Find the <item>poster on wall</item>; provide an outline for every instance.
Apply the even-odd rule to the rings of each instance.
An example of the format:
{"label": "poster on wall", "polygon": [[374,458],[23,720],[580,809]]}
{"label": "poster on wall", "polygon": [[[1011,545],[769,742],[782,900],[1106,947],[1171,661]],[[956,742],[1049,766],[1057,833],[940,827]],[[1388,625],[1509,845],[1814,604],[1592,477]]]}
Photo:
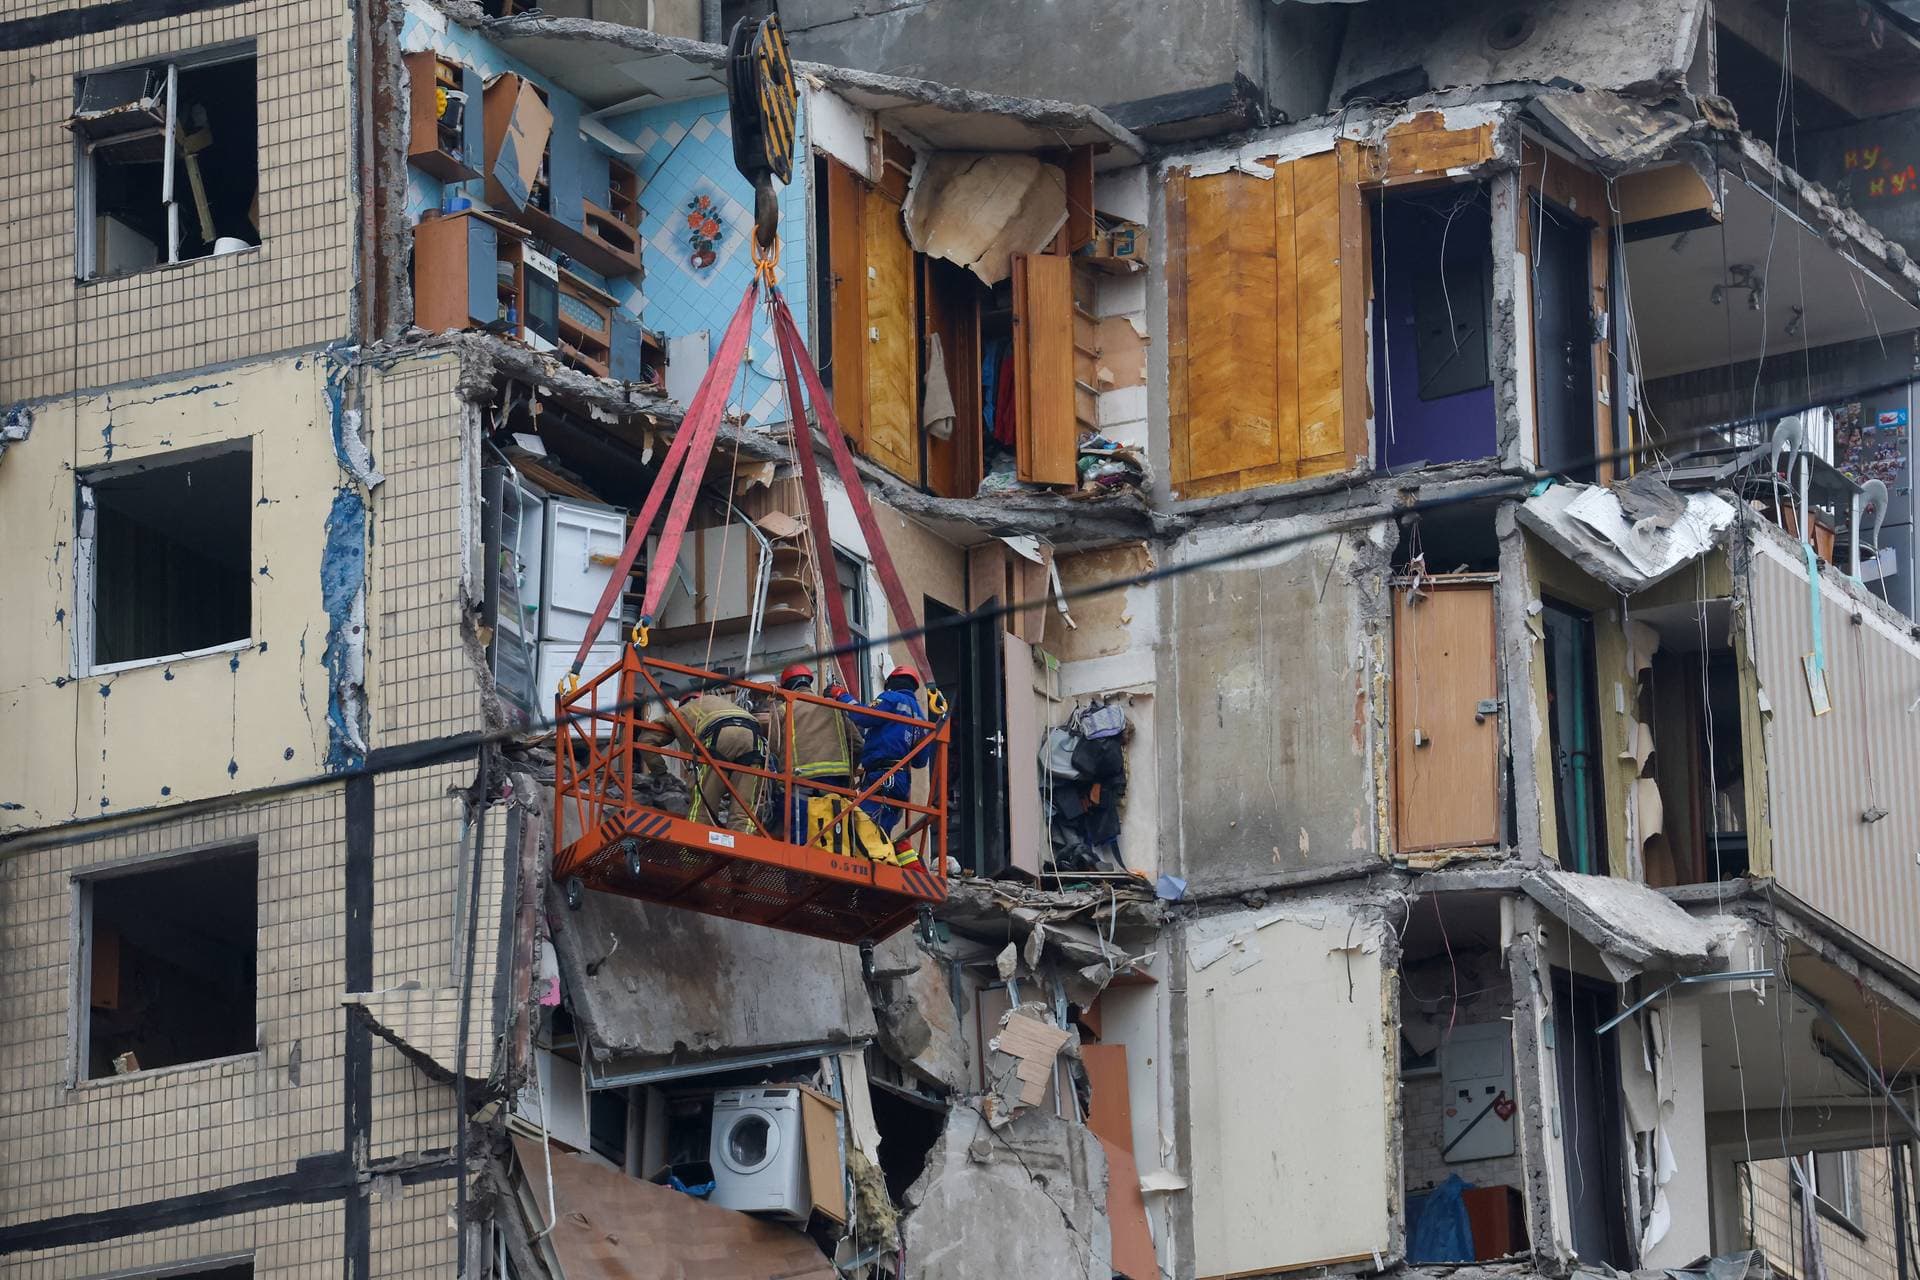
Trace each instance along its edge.
{"label": "poster on wall", "polygon": [[1859,401],[1834,408],[1834,465],[1857,484],[1876,479],[1894,488],[1906,465],[1910,414],[1904,407],[1872,412],[1865,411]]}

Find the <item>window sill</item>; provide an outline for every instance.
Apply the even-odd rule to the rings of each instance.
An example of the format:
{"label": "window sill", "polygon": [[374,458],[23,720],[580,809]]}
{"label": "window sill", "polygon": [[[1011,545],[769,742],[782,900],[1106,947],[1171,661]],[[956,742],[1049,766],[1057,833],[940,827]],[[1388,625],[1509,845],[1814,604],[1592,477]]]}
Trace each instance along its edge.
{"label": "window sill", "polygon": [[233,1055],[148,1069],[122,1074],[77,1080],[69,1086],[70,1091],[94,1090],[132,1082],[137,1082],[194,1072],[224,1075],[240,1074],[229,1069],[243,1065],[255,1070],[264,1063],[264,1054],[260,1049]]}
{"label": "window sill", "polygon": [[163,262],[134,270],[108,274],[75,277],[76,284],[84,288],[117,284],[144,276],[177,271],[210,262],[245,259],[260,252],[266,246],[265,241],[223,254],[209,254],[176,262]]}
{"label": "window sill", "polygon": [[110,675],[150,667],[171,664],[206,657],[240,652],[252,648],[254,644],[250,637],[218,645],[179,653],[92,666],[73,675],[75,680]]}

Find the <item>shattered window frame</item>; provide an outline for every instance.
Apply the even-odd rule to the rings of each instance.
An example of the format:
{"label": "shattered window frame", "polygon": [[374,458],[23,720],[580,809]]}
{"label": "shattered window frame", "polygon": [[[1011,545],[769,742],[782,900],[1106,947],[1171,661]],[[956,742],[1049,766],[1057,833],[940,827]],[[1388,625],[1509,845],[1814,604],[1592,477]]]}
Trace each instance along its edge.
{"label": "shattered window frame", "polygon": [[1860,1150],[1850,1149],[1809,1153],[1802,1165],[1808,1172],[1808,1185],[1819,1213],[1858,1235],[1866,1234],[1861,1194]]}
{"label": "shattered window frame", "polygon": [[[166,223],[166,244],[155,244],[157,262],[115,271],[101,270],[97,201],[100,185],[95,164],[102,153],[152,138],[157,132],[163,140],[176,131],[179,73],[201,71],[242,61],[252,63],[256,99],[260,76],[258,43],[251,39],[192,50],[166,58],[142,60],[77,72],[73,77],[73,110],[65,123],[73,136],[74,186],[75,276],[80,284],[116,280],[161,269],[224,256],[210,247],[207,253],[181,258],[181,186],[188,183],[174,147],[163,147],[160,197]],[[164,112],[157,127],[127,131],[109,130],[96,133],[91,124],[104,118],[107,112],[83,113],[90,80],[138,71],[159,72],[162,76],[157,99],[143,97],[128,101],[127,109]],[[252,142],[255,158],[255,195],[258,200],[260,131],[256,114]],[[247,249],[257,249],[265,240],[261,237]]]}

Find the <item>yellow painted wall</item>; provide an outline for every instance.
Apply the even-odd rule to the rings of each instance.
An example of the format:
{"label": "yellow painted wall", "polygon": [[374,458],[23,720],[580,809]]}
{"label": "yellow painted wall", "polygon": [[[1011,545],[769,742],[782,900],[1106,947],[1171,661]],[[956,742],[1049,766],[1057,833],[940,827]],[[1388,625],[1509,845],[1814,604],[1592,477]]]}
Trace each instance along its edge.
{"label": "yellow painted wall", "polygon": [[[0,458],[0,543],[10,550],[0,565],[0,707],[7,728],[0,749],[0,830],[18,829],[244,791],[320,772],[327,752],[328,676],[322,661],[328,630],[319,587],[325,525],[341,472],[335,460],[321,364],[310,355],[55,402],[37,408],[32,434]],[[75,471],[244,437],[251,440],[254,496],[252,536],[252,648],[94,676],[73,678]]]}

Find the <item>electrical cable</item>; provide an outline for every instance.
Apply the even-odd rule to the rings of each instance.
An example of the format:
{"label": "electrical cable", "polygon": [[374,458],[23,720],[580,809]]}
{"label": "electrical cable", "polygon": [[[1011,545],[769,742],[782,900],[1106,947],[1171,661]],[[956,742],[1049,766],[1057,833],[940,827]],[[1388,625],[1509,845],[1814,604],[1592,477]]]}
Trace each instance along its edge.
{"label": "electrical cable", "polygon": [[[218,796],[130,814],[93,816],[57,827],[25,832],[0,840],[0,860],[30,850],[90,841],[100,829],[133,830],[360,777],[373,777],[471,757],[479,748],[515,744],[552,733],[560,723],[582,723],[594,716],[575,711],[557,719],[538,718],[522,728],[473,731],[374,751],[359,764],[276,783],[241,794]],[[1494,498],[1522,499],[1551,474],[1532,470],[1500,476],[1429,499],[1386,503],[1334,518],[1322,527],[1291,532],[1071,589],[1062,597],[1072,603],[1230,566],[1340,533],[1359,531],[1386,520],[1482,504]],[[939,634],[1055,605],[1048,595],[1029,600],[994,604],[922,624],[785,659],[816,662]],[[733,677],[708,680],[703,688],[727,687],[730,680],[776,675],[781,663],[762,663]],[[1624,451],[1612,450],[1571,461],[1569,469],[1580,470],[1623,457]],[[609,704],[598,709],[601,716],[628,710],[644,701],[637,698],[632,704]],[[1679,437],[1680,444],[1716,434],[1704,428]]]}

